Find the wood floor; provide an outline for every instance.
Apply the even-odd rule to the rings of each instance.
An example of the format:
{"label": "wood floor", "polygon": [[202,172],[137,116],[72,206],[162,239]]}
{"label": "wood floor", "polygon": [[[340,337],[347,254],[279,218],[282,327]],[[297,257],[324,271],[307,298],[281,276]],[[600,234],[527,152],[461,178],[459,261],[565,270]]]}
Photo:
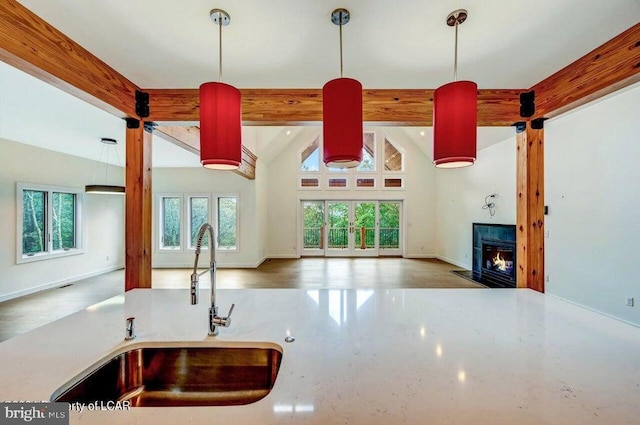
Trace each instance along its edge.
{"label": "wood floor", "polygon": [[[370,258],[305,258],[301,259],[274,259],[265,261],[258,269],[219,269],[216,276],[218,289],[263,288],[298,288],[309,289],[346,288],[478,288],[482,286],[449,272],[459,267],[434,259]],[[124,289],[124,271],[120,270],[79,281],[72,284],[0,303],[0,342],[49,323],[122,293]],[[153,288],[189,288],[191,271],[187,269],[153,269],[152,274]],[[210,277],[206,274],[200,277],[201,288],[209,287]]]}

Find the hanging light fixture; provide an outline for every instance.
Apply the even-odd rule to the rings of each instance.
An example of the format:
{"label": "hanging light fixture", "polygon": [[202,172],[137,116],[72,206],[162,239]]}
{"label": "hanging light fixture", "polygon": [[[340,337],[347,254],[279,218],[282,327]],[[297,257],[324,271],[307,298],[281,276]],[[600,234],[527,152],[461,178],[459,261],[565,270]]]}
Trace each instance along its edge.
{"label": "hanging light fixture", "polygon": [[476,159],[477,115],[477,84],[470,81],[457,81],[457,64],[458,26],[467,19],[467,10],[462,9],[454,11],[447,16],[447,26],[455,26],[455,42],[454,81],[438,88],[434,93],[433,124],[434,128],[433,161],[437,168],[456,168],[472,165]]}
{"label": "hanging light fixture", "polygon": [[[109,151],[111,146],[117,146],[117,141],[112,138],[101,138],[100,142],[103,144],[93,180],[93,184],[85,186],[85,192],[95,194],[125,194],[125,187],[117,185],[109,185],[108,182],[109,156]],[[99,170],[105,150],[107,151],[105,167],[105,184],[95,184],[96,176]],[[119,163],[119,158],[117,154],[117,147],[116,149],[116,157]]]}
{"label": "hanging light fixture", "polygon": [[329,81],[323,86],[323,161],[327,167],[340,168],[350,168],[358,166],[362,160],[363,137],[362,86],[358,80],[343,77],[342,32],[342,26],[350,21],[350,12],[345,9],[337,9],[332,12],[331,21],[340,28],[340,78]]}
{"label": "hanging light fixture", "polygon": [[226,11],[219,9],[212,9],[210,13],[210,18],[219,28],[219,82],[210,82],[202,84],[199,89],[200,101],[200,153],[202,165],[206,168],[225,170],[237,169],[241,163],[242,152],[241,133],[241,95],[239,90],[230,85],[222,83],[222,27],[230,24],[230,16]]}

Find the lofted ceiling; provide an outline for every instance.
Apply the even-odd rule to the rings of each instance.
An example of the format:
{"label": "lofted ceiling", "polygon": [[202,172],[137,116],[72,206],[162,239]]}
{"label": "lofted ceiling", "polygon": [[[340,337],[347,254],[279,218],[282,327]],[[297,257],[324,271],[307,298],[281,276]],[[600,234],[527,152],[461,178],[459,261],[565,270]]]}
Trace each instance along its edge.
{"label": "lofted ceiling", "polygon": [[458,8],[468,9],[469,17],[459,30],[459,79],[473,79],[482,88],[528,88],[640,21],[640,2],[636,0],[425,0],[242,0],[109,0],[18,0],[24,5],[142,88],[194,88],[207,81],[218,80],[218,29],[209,18],[211,8],[222,8],[231,15],[231,24],[223,28],[223,68],[225,81],[240,88],[318,88],[331,79],[339,76],[339,28],[330,22],[330,11],[343,6],[351,11],[351,21],[343,28],[345,76],[359,79],[365,88],[435,88],[451,80],[453,71],[454,30],[445,24],[447,14]]}
{"label": "lofted ceiling", "polygon": [[[481,88],[528,88],[640,21],[640,1],[636,0],[436,0],[345,0],[271,0],[174,1],[170,0],[18,0],[25,6],[142,88],[197,88],[202,82],[218,80],[218,28],[209,20],[209,9],[224,8],[231,16],[231,24],[223,29],[223,80],[240,88],[320,88],[326,81],[339,76],[339,30],[329,19],[331,11],[340,6],[351,11],[351,20],[343,29],[345,76],[359,79],[365,88],[435,88],[452,79],[454,31],[444,23],[449,12],[462,7],[469,11],[469,19],[459,28],[459,61],[458,78],[475,80]],[[32,139],[45,147],[95,159],[100,151],[91,145],[112,127],[124,134],[122,121],[104,113],[82,112],[81,107],[94,108],[81,102],[72,116],[51,121],[48,125],[32,125]],[[244,129],[243,138],[259,157],[274,157],[286,144],[281,137],[289,129],[252,127]],[[159,140],[154,146],[154,166],[199,166],[198,157]],[[478,149],[511,137],[513,130],[508,128],[479,128]],[[430,156],[431,129],[405,127],[404,132]],[[63,148],[70,132],[88,142]],[[55,127],[72,126],[58,136],[53,135]],[[77,115],[96,122],[79,125]],[[57,96],[56,91],[43,89],[51,96]],[[13,88],[5,84],[4,93]],[[0,116],[0,137],[3,122]]]}

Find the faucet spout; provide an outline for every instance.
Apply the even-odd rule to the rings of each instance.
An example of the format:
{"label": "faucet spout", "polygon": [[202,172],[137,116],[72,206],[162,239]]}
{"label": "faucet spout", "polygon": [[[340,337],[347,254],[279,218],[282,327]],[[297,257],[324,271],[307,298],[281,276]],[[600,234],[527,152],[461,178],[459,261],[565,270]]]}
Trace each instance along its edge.
{"label": "faucet spout", "polygon": [[208,271],[210,272],[211,286],[211,302],[212,306],[215,305],[215,251],[213,242],[214,240],[214,230],[210,223],[204,223],[200,228],[196,239],[195,256],[194,267],[191,276],[191,304],[193,305],[198,303],[198,287],[200,274],[198,274],[197,269],[200,252],[205,233],[209,234],[208,245],[210,256],[210,261]]}
{"label": "faucet spout", "polygon": [[[211,288],[211,302],[209,310],[209,329],[208,334],[215,337],[218,333],[218,326],[227,327],[231,325],[230,317],[235,305],[232,305],[227,316],[223,317],[218,316],[218,308],[216,304],[216,270],[214,241],[215,239],[213,227],[208,223],[204,223],[200,228],[197,236],[195,252],[195,258],[193,271],[191,275],[191,288],[190,292],[191,300],[191,305],[198,304],[198,295],[199,275],[210,272]],[[202,244],[204,236],[208,231],[208,246],[210,254],[210,259],[209,268],[202,273],[198,273],[197,267]]]}

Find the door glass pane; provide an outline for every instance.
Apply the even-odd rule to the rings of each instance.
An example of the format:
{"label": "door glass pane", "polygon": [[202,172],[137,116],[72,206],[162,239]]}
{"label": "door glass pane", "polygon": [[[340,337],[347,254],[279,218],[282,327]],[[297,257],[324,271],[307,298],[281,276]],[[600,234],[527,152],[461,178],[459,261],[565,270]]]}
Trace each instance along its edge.
{"label": "door glass pane", "polygon": [[68,250],[76,247],[76,230],[75,226],[76,220],[76,195],[72,193],[63,193],[53,192],[52,199],[53,203],[52,208],[52,234],[53,250]]}
{"label": "door glass pane", "polygon": [[22,252],[25,255],[31,255],[46,251],[45,235],[46,235],[45,227],[46,207],[46,193],[42,191],[28,190],[23,190],[23,196],[22,239],[23,243]]}
{"label": "door glass pane", "polygon": [[380,202],[379,208],[380,212],[379,244],[380,249],[398,249],[400,246],[399,242],[400,208],[399,202]]}
{"label": "door glass pane", "polygon": [[305,201],[302,203],[303,211],[303,249],[323,249],[324,215],[324,201]]}
{"label": "door glass pane", "polygon": [[163,197],[161,204],[162,209],[161,248],[166,249],[180,249],[180,231],[181,225],[180,221],[181,197]]}
{"label": "door glass pane", "polygon": [[369,202],[355,203],[355,249],[371,249],[375,248],[375,224],[376,220],[375,213],[375,203]]}
{"label": "door glass pane", "polygon": [[[190,233],[191,237],[190,242],[190,248],[195,248],[197,241],[197,236],[201,226],[208,222],[208,197],[191,197],[189,200],[189,207],[190,213],[189,217],[190,221]],[[201,249],[208,249],[209,237],[208,232],[205,232],[202,240]]]}
{"label": "door glass pane", "polygon": [[345,202],[336,202],[332,203],[328,203],[328,249],[348,249],[349,214],[349,203]]}
{"label": "door glass pane", "polygon": [[218,200],[218,248],[223,249],[237,249],[237,197],[220,197]]}

